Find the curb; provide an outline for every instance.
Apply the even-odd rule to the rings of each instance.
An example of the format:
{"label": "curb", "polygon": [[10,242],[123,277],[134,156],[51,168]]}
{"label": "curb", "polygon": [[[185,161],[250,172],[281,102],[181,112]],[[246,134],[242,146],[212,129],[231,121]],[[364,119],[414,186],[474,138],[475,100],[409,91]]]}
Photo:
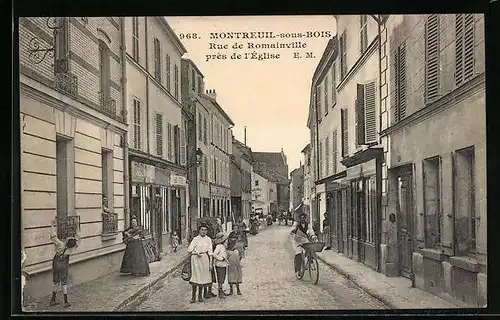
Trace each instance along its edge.
{"label": "curb", "polygon": [[113,312],[120,311],[132,304],[141,297],[142,294],[147,290],[151,288],[159,282],[175,271],[185,263],[190,257],[190,255],[185,256],[180,262],[170,269],[166,271],[158,277],[143,287],[135,293],[123,301],[116,307],[113,310]]}
{"label": "curb", "polygon": [[324,259],[317,255],[317,258],[343,276],[351,281],[357,286],[371,296],[382,303],[383,304],[390,309],[400,309],[393,303],[381,295],[375,292],[371,289],[361,284],[360,283],[356,278],[352,276],[347,272],[338,266],[334,264],[328,262]]}

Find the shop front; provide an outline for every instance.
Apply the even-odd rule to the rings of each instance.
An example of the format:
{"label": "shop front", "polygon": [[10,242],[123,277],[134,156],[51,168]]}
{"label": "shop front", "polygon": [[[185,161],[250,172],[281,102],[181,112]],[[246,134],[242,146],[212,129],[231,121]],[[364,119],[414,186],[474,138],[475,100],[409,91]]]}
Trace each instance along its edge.
{"label": "shop front", "polygon": [[343,160],[342,163],[347,167],[346,172],[346,176],[342,180],[341,196],[340,205],[343,218],[343,243],[344,241],[343,250],[347,256],[360,262],[368,266],[377,271],[379,270],[380,242],[381,218],[380,219],[381,205],[381,167],[382,153],[381,149],[368,149]]}
{"label": "shop front", "polygon": [[212,205],[212,216],[220,217],[223,225],[224,225],[228,222],[232,221],[231,200],[231,189],[223,187],[211,185],[210,192],[211,201]]}
{"label": "shop front", "polygon": [[[344,177],[346,176],[346,171],[343,171],[328,178],[326,182],[326,205],[330,229],[331,245],[332,250],[342,253],[344,252],[343,234],[346,232],[343,222],[345,218],[343,211],[342,199],[342,195],[346,188],[342,182]],[[322,229],[326,227],[326,226],[322,224]]]}
{"label": "shop front", "polygon": [[148,234],[147,239],[151,239],[152,251],[156,251],[154,261],[159,259],[159,255],[163,252],[170,243],[170,236],[173,231],[176,231],[180,239],[186,238],[186,212],[186,177],[178,174],[169,169],[157,167],[152,164],[144,163],[135,159],[131,161],[131,215],[136,216],[141,224]]}

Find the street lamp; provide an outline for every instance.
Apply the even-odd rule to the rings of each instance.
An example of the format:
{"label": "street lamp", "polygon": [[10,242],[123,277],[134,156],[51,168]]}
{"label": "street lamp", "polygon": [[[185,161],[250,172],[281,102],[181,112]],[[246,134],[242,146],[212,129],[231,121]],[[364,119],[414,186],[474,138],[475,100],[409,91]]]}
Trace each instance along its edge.
{"label": "street lamp", "polygon": [[198,147],[195,153],[195,161],[187,168],[197,167],[201,166],[203,162],[203,155],[204,155],[203,151],[199,148]]}

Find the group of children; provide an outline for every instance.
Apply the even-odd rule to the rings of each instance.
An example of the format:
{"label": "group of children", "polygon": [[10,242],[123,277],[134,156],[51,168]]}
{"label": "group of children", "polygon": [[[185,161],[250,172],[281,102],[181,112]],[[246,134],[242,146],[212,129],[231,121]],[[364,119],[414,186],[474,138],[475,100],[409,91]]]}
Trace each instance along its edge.
{"label": "group of children", "polygon": [[[219,298],[224,298],[228,295],[234,295],[233,287],[236,287],[236,293],[241,296],[240,285],[242,282],[242,269],[240,261],[244,256],[244,250],[245,244],[238,238],[238,234],[234,232],[230,234],[221,232],[216,235],[214,242],[213,259],[212,282],[218,284],[218,294]],[[223,291],[223,285],[226,279],[226,274],[230,290],[227,294]],[[209,292],[213,298],[215,295],[210,288]]]}

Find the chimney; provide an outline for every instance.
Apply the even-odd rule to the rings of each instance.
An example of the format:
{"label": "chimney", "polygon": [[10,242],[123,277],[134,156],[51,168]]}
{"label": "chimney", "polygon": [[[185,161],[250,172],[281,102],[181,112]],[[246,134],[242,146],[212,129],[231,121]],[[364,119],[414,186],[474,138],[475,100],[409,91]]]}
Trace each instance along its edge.
{"label": "chimney", "polygon": [[215,100],[216,100],[216,93],[214,89],[208,89],[210,90],[206,90],[206,94],[211,97]]}

